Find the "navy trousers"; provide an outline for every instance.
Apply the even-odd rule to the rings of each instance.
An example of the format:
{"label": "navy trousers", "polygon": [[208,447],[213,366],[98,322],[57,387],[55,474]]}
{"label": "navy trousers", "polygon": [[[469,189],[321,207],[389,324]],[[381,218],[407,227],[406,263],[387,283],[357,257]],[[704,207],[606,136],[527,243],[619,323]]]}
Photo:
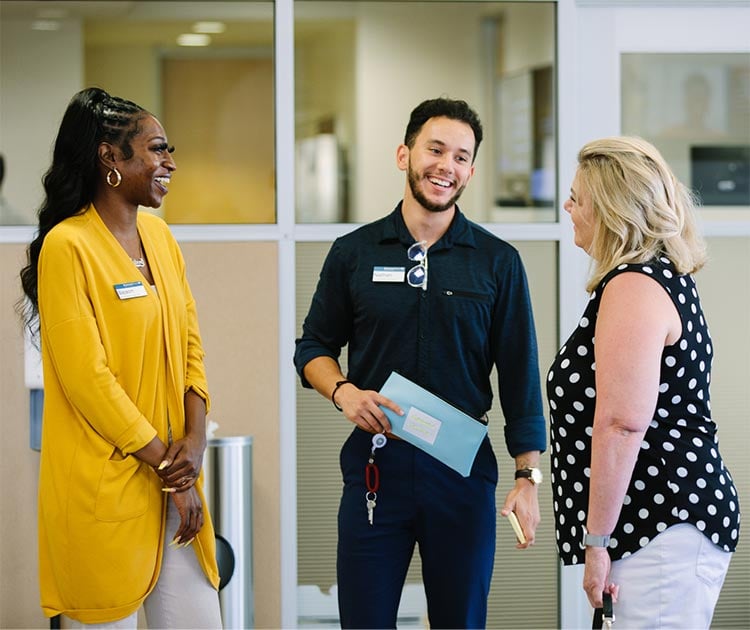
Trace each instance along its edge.
{"label": "navy trousers", "polygon": [[340,458],[344,487],[339,510],[337,566],[340,620],[343,628],[395,628],[399,601],[415,545],[419,548],[430,628],[484,628],[486,624],[487,602],[494,560],[496,525],[495,492],[498,476],[496,459],[488,438],[481,444],[470,477],[466,478],[407,442],[393,439],[376,451],[375,460],[380,472],[380,482],[372,526],[367,519],[365,470],[371,450],[371,435],[356,427],[342,447]]}

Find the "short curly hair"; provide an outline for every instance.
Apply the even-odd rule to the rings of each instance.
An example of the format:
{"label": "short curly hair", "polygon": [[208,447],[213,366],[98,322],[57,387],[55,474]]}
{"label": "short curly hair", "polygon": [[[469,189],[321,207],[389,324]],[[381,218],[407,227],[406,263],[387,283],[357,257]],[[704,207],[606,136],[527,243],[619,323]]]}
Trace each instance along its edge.
{"label": "short curly hair", "polygon": [[483,129],[478,114],[464,101],[442,97],[434,99],[426,100],[421,103],[412,111],[406,129],[404,140],[404,144],[411,149],[422,127],[429,119],[437,117],[444,117],[466,123],[472,128],[475,139],[474,152],[472,158],[472,163],[476,158],[479,146],[483,138]]}

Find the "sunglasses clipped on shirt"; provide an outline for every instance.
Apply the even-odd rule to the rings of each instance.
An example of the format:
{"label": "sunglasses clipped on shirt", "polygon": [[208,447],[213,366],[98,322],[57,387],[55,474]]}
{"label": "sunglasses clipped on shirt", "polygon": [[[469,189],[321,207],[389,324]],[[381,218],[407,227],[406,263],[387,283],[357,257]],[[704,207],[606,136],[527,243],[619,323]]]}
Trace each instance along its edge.
{"label": "sunglasses clipped on shirt", "polygon": [[406,278],[409,285],[415,288],[422,288],[423,292],[427,290],[428,269],[427,246],[427,241],[419,241],[412,244],[407,251],[408,259],[418,263],[407,272]]}

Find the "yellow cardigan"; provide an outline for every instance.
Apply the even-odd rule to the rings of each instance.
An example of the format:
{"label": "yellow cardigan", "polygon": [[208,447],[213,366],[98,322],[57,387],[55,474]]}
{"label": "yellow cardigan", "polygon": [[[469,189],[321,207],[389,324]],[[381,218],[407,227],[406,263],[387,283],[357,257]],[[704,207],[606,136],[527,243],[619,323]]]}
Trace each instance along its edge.
{"label": "yellow cardigan", "polygon": [[[155,585],[159,575],[164,537],[166,495],[154,470],[131,454],[149,443],[156,434],[167,444],[169,423],[175,440],[185,435],[184,393],[191,388],[209,402],[195,303],[188,284],[181,252],[166,223],[154,215],[138,212],[138,229],[159,294],[150,287],[92,206],[57,225],[46,236],[39,260],[38,287],[45,396],[39,486],[39,552],[41,603],[46,616],[62,613],[87,624],[112,621],[135,612]],[[218,587],[214,531],[207,509],[203,528],[192,545],[211,584]],[[116,286],[141,281],[146,296],[121,299]],[[203,499],[202,476],[197,488]]]}

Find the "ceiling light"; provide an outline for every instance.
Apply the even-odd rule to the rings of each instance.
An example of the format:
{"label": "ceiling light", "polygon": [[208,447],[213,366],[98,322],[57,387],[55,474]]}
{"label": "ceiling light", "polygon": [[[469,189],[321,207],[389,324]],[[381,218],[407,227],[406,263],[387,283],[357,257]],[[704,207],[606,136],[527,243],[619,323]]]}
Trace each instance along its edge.
{"label": "ceiling light", "polygon": [[195,23],[191,29],[196,33],[202,33],[219,34],[225,32],[226,26],[223,22],[213,21],[201,21]]}
{"label": "ceiling light", "polygon": [[60,29],[60,24],[58,21],[50,20],[36,20],[32,22],[31,27],[32,30],[41,31],[56,31]]}
{"label": "ceiling light", "polygon": [[186,33],[178,36],[177,41],[178,45],[183,46],[188,46],[197,47],[210,45],[211,39],[208,35],[196,33]]}

